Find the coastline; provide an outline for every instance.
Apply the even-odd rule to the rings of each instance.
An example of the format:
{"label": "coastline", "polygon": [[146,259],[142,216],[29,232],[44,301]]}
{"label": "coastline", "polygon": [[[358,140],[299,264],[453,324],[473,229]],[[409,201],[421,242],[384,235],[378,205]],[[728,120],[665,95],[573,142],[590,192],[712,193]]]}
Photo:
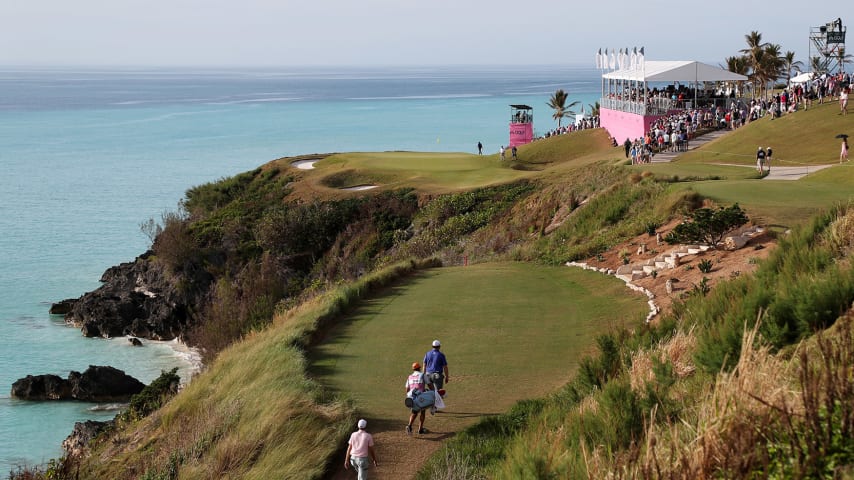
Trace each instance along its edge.
{"label": "coastline", "polygon": [[[543,89],[531,86],[532,76],[538,85],[566,84],[585,104],[597,97],[580,86],[590,83],[587,73],[563,67],[520,70],[512,66],[499,76],[493,68],[466,70],[461,77],[456,68],[431,70],[427,78],[407,79],[407,90],[389,95],[388,88],[398,84],[399,70],[387,69],[340,78],[338,71],[311,72],[274,78],[277,88],[298,92],[306,101],[278,103],[269,88],[270,78],[251,75],[235,79],[231,72],[204,72],[191,78],[194,90],[176,95],[175,84],[188,79],[165,75],[148,76],[126,71],[75,71],[71,82],[67,70],[18,72],[8,75],[2,83],[20,93],[5,111],[8,167],[5,195],[6,204],[18,206],[0,221],[9,233],[0,244],[5,260],[1,284],[6,295],[0,309],[2,383],[8,386],[0,397],[0,429],[17,441],[0,444],[0,470],[21,463],[36,463],[59,454],[58,447],[76,421],[94,417],[83,404],[28,404],[8,398],[8,388],[14,380],[29,374],[58,373],[84,369],[89,363],[118,367],[148,384],[162,370],[181,365],[182,385],[204,369],[199,352],[177,341],[143,341],[146,348],[132,347],[126,338],[82,338],[79,329],[60,326],[45,312],[55,299],[74,298],[98,288],[103,269],[134,258],[147,248],[149,240],[139,233],[139,223],[173,209],[189,187],[253,169],[271,159],[328,151],[333,137],[336,151],[414,150],[465,151],[477,139],[493,150],[506,139],[506,104],[522,102]],[[142,90],[103,90],[100,82],[122,82],[137,81]],[[474,91],[490,95],[474,98],[457,97]],[[416,115],[420,118],[417,132],[407,120]],[[149,171],[170,172],[166,175],[145,175]],[[437,75],[449,81],[435,83]],[[47,236],[43,225],[51,225]]]}
{"label": "coastline", "polygon": [[196,348],[188,345],[178,339],[168,341],[154,341],[150,340],[149,342],[157,342],[167,344],[175,352],[175,356],[189,365],[188,374],[186,378],[182,377],[182,385],[189,384],[192,379],[204,368],[201,352]]}

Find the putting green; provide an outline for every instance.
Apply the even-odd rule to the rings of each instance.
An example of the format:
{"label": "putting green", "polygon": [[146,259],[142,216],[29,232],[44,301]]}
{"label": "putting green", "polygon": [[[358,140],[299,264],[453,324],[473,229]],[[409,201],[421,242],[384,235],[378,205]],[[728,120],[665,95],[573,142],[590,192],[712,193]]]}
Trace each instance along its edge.
{"label": "putting green", "polygon": [[632,292],[620,280],[597,273],[568,267],[548,267],[518,263],[502,263],[434,269],[424,272],[366,302],[327,335],[322,344],[312,352],[312,370],[322,383],[352,398],[362,415],[403,425],[409,411],[403,406],[404,382],[412,362],[421,361],[434,338],[440,339],[449,362],[450,382],[446,385],[448,410],[430,422],[444,422],[448,431],[455,431],[481,416],[505,411],[517,400],[542,396],[569,381],[583,353],[592,351],[595,336],[616,326],[642,322],[647,312],[646,297]]}

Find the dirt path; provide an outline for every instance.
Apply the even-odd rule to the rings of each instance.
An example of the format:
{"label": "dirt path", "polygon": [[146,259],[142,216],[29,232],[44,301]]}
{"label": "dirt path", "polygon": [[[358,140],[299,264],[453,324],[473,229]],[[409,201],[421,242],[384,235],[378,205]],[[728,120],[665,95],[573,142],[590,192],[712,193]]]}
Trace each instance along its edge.
{"label": "dirt path", "polygon": [[[401,405],[401,415],[399,419],[380,419],[369,421],[368,430],[374,437],[379,467],[371,469],[369,478],[379,480],[405,480],[414,479],[418,470],[434,452],[439,449],[444,441],[452,437],[459,431],[486,416],[499,413],[471,410],[472,406],[463,402],[458,405],[454,403],[455,408],[449,408],[432,416],[428,413],[424,424],[429,433],[422,435],[407,435],[404,430],[408,416],[408,410]],[[343,455],[341,455],[338,470],[329,478],[333,480],[351,480],[357,478],[354,469],[343,470]],[[415,425],[417,431],[418,420]]]}

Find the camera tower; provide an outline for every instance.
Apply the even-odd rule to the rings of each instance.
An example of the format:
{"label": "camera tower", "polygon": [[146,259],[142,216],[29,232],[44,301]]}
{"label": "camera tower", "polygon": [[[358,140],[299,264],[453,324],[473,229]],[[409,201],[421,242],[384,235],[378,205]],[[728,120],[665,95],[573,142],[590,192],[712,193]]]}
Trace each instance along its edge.
{"label": "camera tower", "polygon": [[841,17],[818,27],[810,27],[810,47],[809,58],[811,70],[818,74],[827,73],[836,73],[844,70],[845,64],[848,63],[845,45],[846,28],[842,23]]}

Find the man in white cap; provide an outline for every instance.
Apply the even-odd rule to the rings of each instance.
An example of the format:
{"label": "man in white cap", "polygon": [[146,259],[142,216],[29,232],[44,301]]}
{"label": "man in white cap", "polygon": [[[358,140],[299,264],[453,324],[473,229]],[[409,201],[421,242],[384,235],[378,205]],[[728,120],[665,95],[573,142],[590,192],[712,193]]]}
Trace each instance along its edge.
{"label": "man in white cap", "polygon": [[433,385],[433,390],[437,391],[443,388],[444,383],[449,381],[448,364],[445,356],[440,350],[441,344],[438,339],[432,342],[432,349],[426,353],[423,362],[423,367],[429,383]]}
{"label": "man in white cap", "polygon": [[349,440],[344,465],[346,470],[352,465],[357,472],[357,480],[367,480],[368,476],[367,471],[369,467],[369,460],[372,460],[374,467],[378,466],[377,458],[375,453],[372,435],[365,431],[367,424],[366,419],[360,419],[357,424],[359,430],[352,433]]}
{"label": "man in white cap", "polygon": [[757,170],[759,173],[763,173],[763,167],[765,159],[766,154],[762,147],[760,146],[757,151],[756,158],[756,162]]}

